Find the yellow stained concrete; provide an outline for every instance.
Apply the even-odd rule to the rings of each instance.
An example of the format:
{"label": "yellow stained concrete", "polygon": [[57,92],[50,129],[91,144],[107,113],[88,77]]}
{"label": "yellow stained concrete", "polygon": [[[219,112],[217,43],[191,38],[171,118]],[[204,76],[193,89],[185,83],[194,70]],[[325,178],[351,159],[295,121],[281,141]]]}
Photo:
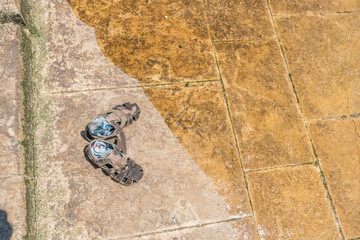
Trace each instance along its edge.
{"label": "yellow stained concrete", "polygon": [[360,130],[360,119],[345,119],[343,120],[332,120],[312,122],[309,126],[323,171],[329,188],[344,235],[347,238],[356,238],[360,236]]}
{"label": "yellow stained concrete", "polygon": [[260,238],[263,239],[312,239],[316,240],[329,239],[341,239],[332,210],[323,185],[320,179],[318,171],[314,165],[305,165],[292,168],[286,168],[257,172],[248,173],[249,188]]}
{"label": "yellow stained concrete", "polygon": [[[100,47],[105,55],[116,65],[129,75],[139,80],[142,84],[176,82],[189,80],[205,80],[218,78],[217,70],[208,26],[204,16],[204,3],[200,1],[156,1],[152,2],[136,0],[120,1],[118,0],[94,3],[93,1],[78,1],[68,0],[77,16],[88,24],[95,27],[96,34]],[[95,13],[91,10],[96,9]]]}
{"label": "yellow stained concrete", "polygon": [[306,119],[312,119],[343,115],[356,112],[360,112],[360,40],[360,13],[354,13],[350,14],[331,14],[323,16],[318,15],[308,16],[280,17],[274,19],[280,36],[289,65],[294,83],[299,96],[304,113]]}
{"label": "yellow stained concrete", "polygon": [[197,164],[207,176],[211,177],[214,184],[221,195],[224,196],[228,203],[232,214],[243,215],[250,215],[250,208],[246,190],[244,185],[240,162],[237,152],[231,126],[227,112],[220,82],[208,82],[200,84],[179,85],[144,88],[144,91],[160,113],[171,130],[192,155]]}
{"label": "yellow stained concrete", "polygon": [[77,16],[86,23],[95,27],[96,35],[102,52],[116,65],[129,75],[139,80],[143,84],[164,83],[191,80],[206,80],[218,78],[215,60],[212,45],[212,40],[239,40],[266,38],[273,38],[275,34],[266,2],[257,0],[249,2],[242,0],[217,1],[213,0],[199,1],[174,0],[168,1],[121,1],[117,0],[111,1],[67,0]]}
{"label": "yellow stained concrete", "polygon": [[297,13],[320,12],[322,13],[327,12],[334,12],[355,11],[360,11],[360,1],[356,0],[315,0],[317,1],[311,0],[294,1],[284,0],[269,0],[272,9],[274,14],[290,14]]}
{"label": "yellow stained concrete", "polygon": [[274,29],[271,23],[271,19],[266,1],[260,0],[253,0],[249,1],[245,0],[227,0],[223,1],[215,0],[206,0],[206,10],[204,8],[210,28],[212,39],[216,41],[229,40],[242,40],[268,38],[274,37],[275,33]]}
{"label": "yellow stained concrete", "polygon": [[112,4],[112,0],[95,0],[97,1],[91,0],[68,0],[68,2],[72,9],[82,21],[93,27],[95,27],[102,24],[107,23],[109,18],[110,8]]}
{"label": "yellow stained concrete", "polygon": [[273,41],[260,41],[256,42],[232,43],[219,43],[215,44],[221,73],[229,103],[234,125],[239,142],[245,169],[255,169],[315,161],[307,132],[296,102],[296,98],[287,75],[286,70],[277,42]]}

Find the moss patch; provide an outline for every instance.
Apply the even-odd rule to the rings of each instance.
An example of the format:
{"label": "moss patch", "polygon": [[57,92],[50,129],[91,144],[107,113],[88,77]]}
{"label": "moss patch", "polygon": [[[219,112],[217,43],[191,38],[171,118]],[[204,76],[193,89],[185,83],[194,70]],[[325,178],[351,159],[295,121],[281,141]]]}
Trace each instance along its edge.
{"label": "moss patch", "polygon": [[38,209],[37,198],[37,190],[36,186],[37,180],[37,168],[36,163],[37,147],[35,143],[35,135],[37,127],[37,101],[39,93],[38,89],[38,85],[44,77],[41,74],[43,60],[46,54],[45,39],[40,28],[37,26],[41,26],[40,19],[36,19],[37,13],[38,3],[33,0],[29,1],[21,0],[20,4],[21,8],[21,18],[24,24],[20,24],[21,28],[21,43],[22,65],[22,83],[21,81],[23,111],[22,122],[23,140],[20,142],[24,149],[25,169],[25,175],[31,178],[25,178],[26,194],[26,218],[27,232],[23,239],[38,239],[37,226],[36,227]]}

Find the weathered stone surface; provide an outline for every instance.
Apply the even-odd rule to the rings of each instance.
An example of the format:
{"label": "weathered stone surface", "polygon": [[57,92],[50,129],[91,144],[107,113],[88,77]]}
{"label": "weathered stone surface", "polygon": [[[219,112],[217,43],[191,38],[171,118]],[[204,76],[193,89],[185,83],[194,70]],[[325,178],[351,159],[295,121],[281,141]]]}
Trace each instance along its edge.
{"label": "weathered stone surface", "polygon": [[240,163],[230,122],[228,115],[220,82],[209,82],[200,84],[178,85],[144,88],[144,91],[164,119],[171,131],[176,135],[180,142],[189,152],[199,167],[214,182],[215,188],[226,200],[230,207],[232,214],[242,216],[251,214],[247,193],[244,184],[244,180]]}
{"label": "weathered stone surface", "polygon": [[339,120],[317,121],[310,124],[309,126],[317,152],[329,189],[345,238],[350,239],[360,237],[360,134],[359,130],[360,124],[360,119],[346,119],[344,120]]}
{"label": "weathered stone surface", "polygon": [[286,71],[279,47],[275,41],[236,43],[215,43],[222,78],[224,82],[235,129],[238,138],[245,169],[254,169],[284,165],[315,161],[307,132],[296,103],[296,98],[289,80]]}
{"label": "weathered stone surface", "polygon": [[21,127],[19,125],[18,106],[19,102],[18,91],[18,83],[20,80],[20,66],[19,61],[21,58],[19,55],[19,44],[18,40],[19,36],[19,27],[12,24],[0,25],[0,57],[1,61],[0,70],[0,101],[2,105],[0,108],[0,137],[1,141],[0,154],[0,175],[9,175],[23,173],[23,165],[19,158],[18,141],[20,141],[19,135],[21,131]]}
{"label": "weathered stone surface", "polygon": [[123,87],[138,84],[138,82],[127,75],[113,65],[102,53],[98,45],[93,28],[88,26],[82,22],[74,15],[66,1],[51,1],[51,5],[47,1],[38,7],[38,11],[47,13],[49,14],[40,21],[46,21],[47,24],[42,25],[40,30],[42,37],[47,39],[44,46],[38,46],[47,49],[47,54],[43,64],[47,72],[48,76],[44,77],[39,84],[41,92],[77,91],[81,90]]}
{"label": "weathered stone surface", "polygon": [[359,45],[360,31],[360,13],[353,13],[351,14],[331,14],[323,16],[303,16],[276,18],[276,23],[290,68],[295,86],[304,112],[305,118],[312,119],[342,115],[356,112],[360,112],[360,86],[359,82],[360,74],[360,49]]}
{"label": "weathered stone surface", "polygon": [[12,177],[10,178],[0,178],[0,235],[1,239],[21,239],[26,233],[26,229],[25,218],[26,216],[24,180],[20,177]]}
{"label": "weathered stone surface", "polygon": [[3,13],[14,13],[18,14],[19,12],[19,4],[17,0],[0,0],[0,14]]}
{"label": "weathered stone surface", "polygon": [[329,201],[327,198],[325,189],[319,177],[319,173],[314,165],[306,165],[292,168],[284,168],[259,172],[248,173],[249,188],[255,214],[260,239],[341,239]]}
{"label": "weathered stone surface", "polygon": [[[98,2],[97,13],[99,10],[106,11],[96,15],[90,11],[95,8],[93,1],[75,1],[69,0],[70,5],[78,16],[88,24],[94,26],[98,42],[105,56],[129,75],[139,80],[141,84],[175,82],[191,80],[201,80],[218,79],[218,74],[210,36],[207,23],[204,16],[204,5],[202,1],[160,1],[154,2],[132,1],[114,1],[110,7],[102,1]],[[99,15],[99,20],[93,17]]]}
{"label": "weathered stone surface", "polygon": [[280,14],[303,13],[313,12],[318,13],[335,12],[354,11],[360,11],[360,2],[357,0],[339,0],[335,1],[329,0],[316,0],[318,1],[310,0],[297,1],[277,0],[269,0],[270,5],[274,14]]}
{"label": "weathered stone surface", "polygon": [[[220,83],[216,81],[203,83],[144,87],[145,93],[133,85],[219,79],[211,42],[211,34],[230,39],[271,38],[265,2],[244,3],[239,15],[235,7],[241,2],[225,2],[230,9],[215,3],[205,4],[201,1],[168,1],[162,2],[112,1],[69,0],[72,9],[83,21],[96,28],[95,32],[76,18],[65,1],[41,1],[40,18],[47,24],[43,30],[47,53],[43,71],[45,81],[41,83],[40,118],[36,138],[39,155],[37,159],[37,186],[39,239],[120,239],[145,235],[145,239],[187,238],[192,239],[228,239],[257,238],[244,189],[242,172],[234,146],[234,142]],[[277,42],[257,41],[248,43],[216,44],[222,75],[235,129],[246,169],[254,169],[315,161],[312,150]],[[279,236],[310,239],[340,239],[331,208],[319,175],[313,165],[248,173],[258,228],[262,238],[275,239]],[[139,120],[124,130],[128,140],[129,156],[145,168],[145,176],[137,185],[124,187],[114,182],[98,169],[94,169],[84,158],[82,151],[87,143],[80,134],[90,119],[114,105],[127,101],[136,101],[143,110]],[[223,21],[219,20],[210,27],[208,16],[228,19]],[[129,77],[110,62],[115,63],[132,76],[139,76],[139,81]],[[220,223],[234,218],[247,217],[238,221]],[[224,7],[217,13],[208,6]],[[95,40],[95,34],[99,43],[100,49]]]}
{"label": "weathered stone surface", "polygon": [[204,10],[207,16],[211,34],[213,40],[217,41],[226,40],[230,40],[267,39],[275,37],[275,32],[272,25],[268,7],[266,1],[258,0],[247,1],[243,0],[228,0],[224,1],[214,0],[206,0],[206,7]]}
{"label": "weathered stone surface", "polygon": [[[37,192],[39,200],[38,227],[42,239],[57,239],[77,237],[81,239],[125,237],[144,233],[225,220],[231,217],[230,207],[224,199],[215,189],[211,179],[207,177],[195,163],[182,145],[178,142],[154,107],[140,88],[128,88],[123,90],[107,91],[95,91],[80,93],[45,95],[40,101],[43,107],[38,111],[44,113],[43,120],[39,123],[37,139],[39,155],[37,159]],[[125,187],[113,181],[102,173],[100,169],[94,169],[84,158],[83,150],[87,143],[80,134],[88,122],[98,114],[105,112],[115,104],[119,104],[128,101],[137,102],[142,110],[139,120],[125,129],[128,147],[128,155],[144,167],[145,175],[140,182],[130,187]],[[177,217],[178,223],[174,223],[173,217]]]}
{"label": "weathered stone surface", "polygon": [[245,240],[249,239],[253,240],[258,239],[254,226],[253,221],[249,218],[245,218],[238,221],[232,222],[227,222],[198,227],[191,228],[187,229],[174,231],[166,233],[152,234],[148,236],[143,236],[135,238],[130,238],[136,240],[169,240],[167,239],[176,240],[214,240],[226,240],[241,239]]}

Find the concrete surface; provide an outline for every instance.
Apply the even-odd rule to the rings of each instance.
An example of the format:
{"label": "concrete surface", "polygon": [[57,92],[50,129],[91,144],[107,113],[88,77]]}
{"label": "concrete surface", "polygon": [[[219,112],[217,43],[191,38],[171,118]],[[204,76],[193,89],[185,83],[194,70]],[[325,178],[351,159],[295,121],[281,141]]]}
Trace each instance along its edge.
{"label": "concrete surface", "polygon": [[[1,139],[0,164],[0,239],[19,239],[26,234],[26,223],[25,219],[26,215],[24,173],[24,165],[22,148],[19,143],[22,139],[22,130],[20,120],[22,99],[19,95],[21,91],[20,83],[21,79],[21,71],[20,36],[20,27],[11,23],[0,24],[0,56],[1,60],[0,71],[1,90],[0,101],[2,105],[0,109],[0,135]],[[10,1],[0,1],[0,13],[17,13],[17,9],[14,2]]]}
{"label": "concrete surface", "polygon": [[[5,151],[13,161],[0,161],[1,170],[5,177],[0,176],[6,196],[0,203],[7,213],[7,221],[14,230],[13,240],[25,234],[25,220],[12,220],[25,212],[24,189],[23,179],[34,178],[34,208],[35,213],[27,223],[34,228],[33,239],[355,239],[360,238],[360,154],[359,121],[360,86],[359,63],[360,5],[357,1],[316,1],[288,2],[280,0],[235,1],[140,1],[42,0],[28,2],[27,33],[32,45],[31,80],[36,89],[32,107],[35,123],[35,168],[32,176],[23,176],[24,163],[15,151],[20,134],[19,120],[22,108],[0,108],[4,113],[3,146],[12,151]],[[125,187],[117,184],[85,160],[83,150],[87,143],[80,135],[90,119],[115,105],[126,101],[137,102],[142,110],[139,120],[125,129],[129,156],[145,168],[145,176],[135,186]],[[8,67],[3,69],[13,75],[14,81],[9,83],[2,79],[5,105],[19,103],[16,96],[19,69]],[[8,41],[18,41],[19,37],[13,34],[20,28],[6,30],[9,25],[1,25],[6,37],[1,56],[16,63],[19,59],[9,46]]]}

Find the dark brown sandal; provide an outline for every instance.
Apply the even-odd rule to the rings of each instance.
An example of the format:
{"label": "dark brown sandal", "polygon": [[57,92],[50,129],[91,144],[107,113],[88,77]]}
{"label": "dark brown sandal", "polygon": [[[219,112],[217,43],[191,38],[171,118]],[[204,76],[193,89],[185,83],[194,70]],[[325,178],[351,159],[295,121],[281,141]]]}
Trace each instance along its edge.
{"label": "dark brown sandal", "polygon": [[126,185],[130,185],[139,181],[143,176],[144,172],[141,166],[131,159],[125,156],[125,155],[118,147],[116,142],[112,143],[108,141],[104,141],[99,139],[95,139],[88,144],[84,150],[85,155],[87,158],[89,160],[97,166],[101,168],[115,181],[121,184]]}
{"label": "dark brown sandal", "polygon": [[[95,118],[90,121],[85,130],[85,138],[89,141],[96,139],[101,139],[106,140],[114,137],[119,134],[123,134],[122,129],[127,126],[131,124],[139,118],[140,114],[140,107],[135,103],[128,102],[121,105],[118,105],[114,107],[109,111],[104,114],[99,115]],[[120,139],[124,140],[123,136],[119,136]]]}

